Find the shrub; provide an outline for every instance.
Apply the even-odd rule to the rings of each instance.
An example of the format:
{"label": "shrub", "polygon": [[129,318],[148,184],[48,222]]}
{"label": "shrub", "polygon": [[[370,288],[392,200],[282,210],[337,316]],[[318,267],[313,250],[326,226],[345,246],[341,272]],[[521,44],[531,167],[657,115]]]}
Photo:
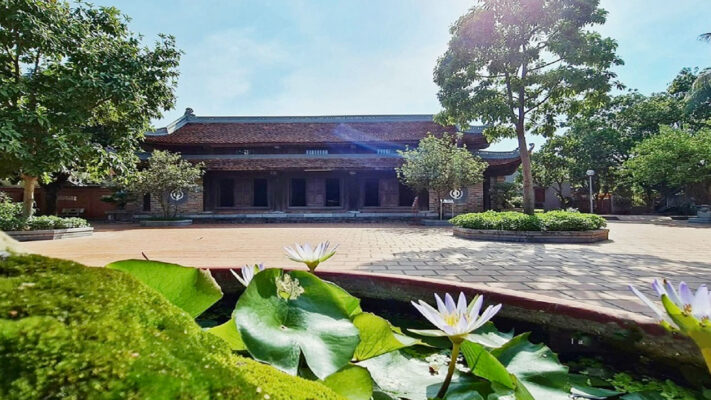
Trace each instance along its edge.
{"label": "shrub", "polygon": [[32,230],[66,229],[71,228],[89,227],[89,223],[84,218],[72,217],[65,218],[51,215],[47,216],[34,216],[28,219],[22,218],[22,204],[18,202],[13,202],[11,198],[4,193],[0,193],[0,230],[7,231]]}
{"label": "shrub", "polygon": [[0,262],[0,399],[74,398],[168,398],[199,399],[222,398],[249,399],[337,399],[337,395],[321,384],[286,375],[273,368],[233,354],[222,339],[203,331],[187,313],[174,306],[158,293],[124,272],[102,268],[89,268],[76,263],[37,256],[12,256]]}
{"label": "shrub", "polygon": [[585,214],[577,212],[559,211],[552,211],[537,215],[542,222],[543,230],[550,231],[579,231],[599,229],[606,226],[606,222],[604,218],[594,214]]}
{"label": "shrub", "polygon": [[7,231],[19,230],[23,229],[25,225],[25,221],[22,217],[22,203],[13,202],[9,196],[0,192],[0,230]]}
{"label": "shrub", "polygon": [[451,223],[456,226],[472,229],[508,230],[519,231],[578,231],[599,229],[606,226],[606,221],[598,215],[566,211],[554,211],[532,215],[516,212],[503,212],[488,211],[479,213],[462,214],[451,219]]}
{"label": "shrub", "polygon": [[33,230],[63,229],[85,227],[89,226],[88,222],[85,219],[76,217],[69,217],[65,218],[54,216],[36,216],[26,220],[26,229]]}
{"label": "shrub", "polygon": [[536,215],[529,215],[519,212],[505,212],[487,211],[480,213],[474,213],[464,214],[454,217],[451,221],[452,224],[466,228],[473,229],[510,230],[521,231],[541,231],[540,221]]}
{"label": "shrub", "polygon": [[523,201],[522,192],[523,190],[521,184],[514,182],[498,182],[493,185],[490,190],[490,194],[492,206],[495,210],[502,210],[522,207]]}

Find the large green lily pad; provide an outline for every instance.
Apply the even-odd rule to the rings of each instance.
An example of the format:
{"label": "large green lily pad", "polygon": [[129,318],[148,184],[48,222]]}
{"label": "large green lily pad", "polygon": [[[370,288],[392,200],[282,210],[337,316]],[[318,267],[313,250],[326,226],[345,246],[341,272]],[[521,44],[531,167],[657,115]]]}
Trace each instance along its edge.
{"label": "large green lily pad", "polygon": [[172,303],[190,314],[194,318],[200,315],[222,297],[221,289],[208,270],[155,261],[133,259],[114,262],[107,265],[106,268],[120,270],[128,273],[143,283],[159,292]]}
{"label": "large green lily pad", "polygon": [[243,351],[247,349],[236,326],[234,319],[231,319],[226,322],[220,325],[209,328],[207,331],[212,334],[219,337],[229,344],[231,350],[236,351]]}
{"label": "large green lily pad", "polygon": [[560,363],[556,354],[543,344],[533,344],[528,339],[529,334],[527,333],[515,337],[500,348],[492,350],[491,354],[501,362],[515,379],[516,391],[516,398],[524,400],[569,400],[571,387],[568,375],[568,368]]}
{"label": "large green lily pad", "polygon": [[416,344],[421,343],[419,340],[398,333],[398,329],[392,327],[388,321],[376,315],[369,313],[361,313],[354,318],[353,322],[360,332],[360,342],[355,351],[354,358],[356,361],[360,361],[375,357],[393,351]]}
{"label": "large green lily pad", "polygon": [[300,358],[302,354],[307,365],[318,378],[323,379],[347,365],[351,359],[359,342],[358,330],[350,320],[353,310],[353,301],[345,301],[342,293],[334,289],[334,285],[327,283],[310,273],[303,271],[292,271],[288,273],[278,269],[267,269],[257,274],[238,301],[233,316],[246,348],[255,359],[268,363],[292,375],[297,373]]}
{"label": "large green lily pad", "polygon": [[[375,382],[383,393],[393,397],[414,400],[425,400],[436,395],[446,376],[447,368],[446,362],[439,364],[439,368],[432,368],[436,363],[428,361],[426,357],[443,353],[433,352],[427,352],[423,353],[411,351],[415,347],[387,353],[358,363],[367,368]],[[474,378],[467,374],[456,371],[448,391],[447,399],[468,400],[478,400],[483,398],[474,389]]]}
{"label": "large green lily pad", "polygon": [[327,377],[322,383],[337,393],[350,400],[370,400],[373,394],[373,382],[367,369],[353,365],[349,365]]}

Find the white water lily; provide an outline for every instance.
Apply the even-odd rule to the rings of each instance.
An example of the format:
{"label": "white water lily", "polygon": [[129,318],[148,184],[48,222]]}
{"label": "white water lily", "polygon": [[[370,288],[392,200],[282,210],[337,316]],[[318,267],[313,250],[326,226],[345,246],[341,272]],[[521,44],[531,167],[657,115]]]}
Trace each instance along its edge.
{"label": "white water lily", "polygon": [[420,303],[411,302],[414,307],[438,329],[444,333],[442,336],[463,340],[465,336],[482,326],[487,322],[501,309],[502,305],[489,306],[480,314],[483,303],[483,296],[479,295],[475,299],[470,305],[468,305],[464,294],[460,292],[456,305],[453,298],[449,293],[445,294],[445,298],[444,302],[436,293],[435,298],[437,305],[437,310],[422,300],[417,301]]}
{"label": "white water lily", "polygon": [[[430,322],[440,330],[432,336],[448,336],[452,344],[452,352],[446,377],[435,398],[444,398],[456,367],[461,344],[469,334],[485,324],[501,309],[502,305],[489,306],[480,314],[483,303],[483,296],[479,295],[475,297],[474,301],[468,305],[464,294],[460,292],[457,303],[450,294],[446,292],[444,301],[435,293],[437,310],[422,300],[418,300],[419,303],[411,302],[414,307]],[[427,335],[433,335],[426,331],[409,330],[415,333]]]}
{"label": "white water lily", "polygon": [[256,264],[252,266],[246,265],[241,268],[241,276],[233,270],[231,268],[230,271],[232,274],[243,286],[247,287],[256,273],[265,270],[265,265],[261,264]]}
{"label": "white water lily", "polygon": [[320,263],[325,261],[334,255],[338,245],[329,251],[328,249],[330,245],[329,241],[324,241],[313,247],[308,243],[301,245],[297,243],[293,248],[289,247],[284,248],[289,259],[296,262],[300,262],[306,264],[310,271],[313,272]]}

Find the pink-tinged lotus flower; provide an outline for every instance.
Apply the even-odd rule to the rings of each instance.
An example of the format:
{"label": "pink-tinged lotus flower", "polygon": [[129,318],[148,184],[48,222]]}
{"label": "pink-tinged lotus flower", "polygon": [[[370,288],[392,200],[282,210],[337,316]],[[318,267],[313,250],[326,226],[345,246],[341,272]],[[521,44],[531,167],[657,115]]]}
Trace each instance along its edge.
{"label": "pink-tinged lotus flower", "polygon": [[483,296],[479,295],[475,299],[471,304],[467,305],[466,299],[464,294],[461,291],[456,305],[451,295],[447,293],[444,301],[435,293],[435,298],[437,305],[437,310],[420,299],[419,303],[411,302],[414,307],[437,328],[442,332],[439,336],[446,336],[454,341],[457,340],[462,341],[470,333],[482,326],[487,322],[501,309],[502,305],[489,306],[480,314],[483,303]]}
{"label": "pink-tinged lotus flower", "polygon": [[709,372],[711,372],[711,295],[706,285],[699,285],[695,295],[685,282],[680,282],[678,292],[671,283],[665,280],[663,284],[658,280],[654,280],[652,286],[659,296],[663,306],[663,310],[643,294],[630,285],[630,289],[656,314],[661,324],[668,329],[680,332],[690,337],[699,347],[706,362]]}
{"label": "pink-tinged lotus flower", "polygon": [[302,245],[296,243],[293,248],[287,247],[283,248],[287,252],[287,256],[290,260],[306,264],[310,271],[313,272],[320,263],[325,261],[334,255],[338,245],[335,246],[332,250],[328,250],[330,243],[328,241],[317,244],[319,245],[313,247],[307,243]]}
{"label": "pink-tinged lotus flower", "polygon": [[232,274],[243,286],[247,287],[251,281],[255,274],[265,269],[265,265],[261,264],[256,264],[252,266],[246,265],[241,268],[241,276],[233,270],[231,268],[230,271]]}

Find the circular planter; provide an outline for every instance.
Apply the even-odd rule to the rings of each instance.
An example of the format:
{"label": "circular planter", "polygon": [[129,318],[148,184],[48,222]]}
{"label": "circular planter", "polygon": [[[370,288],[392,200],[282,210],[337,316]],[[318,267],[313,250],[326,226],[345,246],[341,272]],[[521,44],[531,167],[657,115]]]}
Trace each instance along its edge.
{"label": "circular planter", "polygon": [[452,224],[447,219],[443,220],[429,219],[424,219],[420,221],[421,225],[427,226],[440,227],[445,227],[452,226]]}
{"label": "circular planter", "polygon": [[94,227],[82,227],[80,228],[69,228],[63,229],[41,230],[19,231],[5,231],[6,234],[18,241],[54,240],[77,237],[89,236],[93,235]]}
{"label": "circular planter", "polygon": [[495,230],[471,229],[454,226],[453,231],[454,236],[466,239],[488,241],[516,242],[539,243],[594,243],[608,240],[609,229],[601,229],[585,231],[517,231]]}
{"label": "circular planter", "polygon": [[192,225],[192,219],[187,219],[165,220],[151,220],[145,219],[140,221],[140,225],[144,227],[172,227],[187,226]]}

